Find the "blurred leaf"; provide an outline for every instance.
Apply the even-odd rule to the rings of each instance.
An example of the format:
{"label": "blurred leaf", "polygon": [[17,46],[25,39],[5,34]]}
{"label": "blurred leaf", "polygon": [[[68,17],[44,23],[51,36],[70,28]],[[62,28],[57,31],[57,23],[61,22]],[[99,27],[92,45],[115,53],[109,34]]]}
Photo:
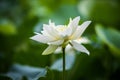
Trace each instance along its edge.
{"label": "blurred leaf", "polygon": [[16,26],[11,22],[7,20],[0,20],[0,33],[4,34],[5,35],[11,35],[16,34],[17,30],[16,32]]}
{"label": "blurred leaf", "polygon": [[90,13],[93,7],[93,2],[95,1],[91,0],[81,0],[78,5],[78,10],[81,15],[85,18],[88,18],[90,15]]}
{"label": "blurred leaf", "polygon": [[[54,75],[52,70],[48,67],[46,67],[47,71],[46,77],[43,77],[39,79],[41,80],[54,80]],[[57,80],[57,79],[56,78],[56,80]]]}
{"label": "blurred leaf", "polygon": [[39,5],[41,4],[37,1],[39,0],[33,0],[35,1],[30,1],[31,6],[32,8],[30,10],[29,15],[32,16],[36,16],[42,18],[40,17],[45,17],[49,15],[51,13],[51,9],[50,11],[46,6]]}
{"label": "blurred leaf", "polygon": [[[70,17],[73,18],[79,15],[79,13],[76,7],[76,5],[65,5],[67,4],[60,6],[50,17],[50,18],[53,22],[54,20],[56,24],[65,24],[66,23],[67,25]],[[66,16],[66,14],[67,14],[67,15]]]}
{"label": "blurred leaf", "polygon": [[38,22],[34,28],[34,32],[36,32],[40,33],[42,29],[43,24],[39,22]]}
{"label": "blurred leaf", "polygon": [[119,13],[120,14],[119,8],[120,10],[120,2],[116,0],[110,0],[112,1],[106,0],[98,0],[100,1],[94,0],[81,0],[79,4],[78,3],[78,8],[81,15],[85,18],[89,18],[95,21],[95,22],[99,22],[109,25],[113,25],[118,26],[118,27],[119,28],[119,26],[117,25],[119,25],[120,20],[119,16],[120,17]]}
{"label": "blurred leaf", "polygon": [[[65,58],[66,60],[65,64],[66,62],[65,67],[66,70],[70,70],[72,67],[74,63],[75,59],[75,55],[73,54],[66,54]],[[62,65],[63,62],[61,57],[60,59],[56,60],[51,67],[52,70],[62,71],[63,69],[62,70],[63,66],[62,67],[63,63]]]}
{"label": "blurred leaf", "polygon": [[18,64],[14,64],[11,68],[9,72],[5,74],[3,74],[4,77],[4,75],[9,77],[13,79],[14,80],[22,80],[24,76],[29,80],[37,80],[41,77],[45,77],[45,76],[47,73],[46,69],[42,68],[38,68],[27,66],[20,65]]}
{"label": "blurred leaf", "polygon": [[[55,1],[57,0],[48,0],[50,1],[46,0],[39,0],[41,1],[38,0],[38,1],[42,6],[46,6],[47,7],[51,10],[55,10],[56,9],[60,6],[61,2],[61,0]],[[55,4],[57,5],[54,5]]]}
{"label": "blurred leaf", "polygon": [[116,30],[111,28],[107,28],[107,30],[105,27],[104,29],[102,25],[96,25],[96,27],[95,27],[97,35],[99,36],[104,43],[108,45],[111,51],[113,51],[113,54],[117,56],[120,56],[120,43],[119,45],[120,41],[120,32],[119,32]]}

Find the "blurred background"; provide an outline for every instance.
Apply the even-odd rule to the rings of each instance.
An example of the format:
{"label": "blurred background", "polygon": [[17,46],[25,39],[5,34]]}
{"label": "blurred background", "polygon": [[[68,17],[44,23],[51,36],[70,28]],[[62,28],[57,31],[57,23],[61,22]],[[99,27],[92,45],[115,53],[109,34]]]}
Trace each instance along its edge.
{"label": "blurred background", "polygon": [[92,22],[83,35],[83,36],[87,37],[90,41],[90,43],[88,44],[84,44],[86,48],[90,51],[90,55],[89,56],[86,54],[75,51],[74,55],[68,55],[66,59],[67,59],[67,63],[66,80],[120,80],[120,0],[0,0],[0,80],[56,80],[61,80],[61,69],[60,64],[62,56],[61,54],[53,54],[46,56],[42,56],[41,53],[46,49],[47,45],[36,42],[29,39],[30,37],[34,35],[34,32],[40,32],[42,29],[42,25],[44,24],[48,24],[49,19],[50,19],[57,24],[68,24],[70,16],[72,18],[73,18],[77,16],[81,16],[80,24],[85,21],[89,20],[93,21]]}

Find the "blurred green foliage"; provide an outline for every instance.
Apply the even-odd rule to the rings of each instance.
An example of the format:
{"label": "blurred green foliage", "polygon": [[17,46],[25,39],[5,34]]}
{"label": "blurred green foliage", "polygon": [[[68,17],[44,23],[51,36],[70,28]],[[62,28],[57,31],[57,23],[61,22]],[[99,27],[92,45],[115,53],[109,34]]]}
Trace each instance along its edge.
{"label": "blurred green foliage", "polygon": [[[47,70],[47,74],[43,74],[47,76],[46,77],[42,77],[40,78],[41,74],[37,77],[41,80],[61,80],[62,71],[59,71],[60,67],[58,67],[58,69],[55,67],[60,66],[55,62],[60,59],[62,55],[60,54],[53,54],[46,56],[42,56],[41,54],[47,46],[47,45],[36,42],[29,39],[29,37],[33,36],[35,31],[36,32],[40,32],[42,29],[42,24],[47,24],[49,19],[53,21],[57,24],[67,24],[70,17],[73,18],[77,16],[81,16],[81,18],[80,25],[83,21],[90,20],[92,21],[92,23],[87,29],[84,34],[84,35],[90,39],[91,43],[89,44],[85,44],[85,45],[90,52],[89,56],[83,53],[77,54],[76,53],[80,53],[78,52],[74,53],[76,54],[70,59],[71,62],[68,61],[67,67],[71,67],[71,69],[67,70],[66,80],[119,80],[120,78],[119,73],[120,75],[120,19],[120,1],[118,0],[64,0],[0,0],[0,80],[12,80],[7,76],[2,76],[1,74],[9,73],[11,69],[12,66],[16,63],[23,65],[25,65],[37,67],[41,68],[41,67]],[[22,74],[23,76],[22,80],[26,80],[25,76],[30,74]],[[54,67],[57,69],[52,69],[49,67],[53,65],[57,65]],[[18,70],[24,70],[24,67],[20,66]],[[74,56],[76,60],[71,61]],[[36,76],[32,76],[35,78],[36,79]]]}

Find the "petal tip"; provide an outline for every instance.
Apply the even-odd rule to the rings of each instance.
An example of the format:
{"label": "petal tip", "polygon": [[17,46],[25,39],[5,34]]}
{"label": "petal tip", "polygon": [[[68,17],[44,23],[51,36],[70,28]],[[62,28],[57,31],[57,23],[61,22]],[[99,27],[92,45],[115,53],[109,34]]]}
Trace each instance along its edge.
{"label": "petal tip", "polygon": [[40,33],[36,32],[34,32],[35,35],[36,33],[36,35]]}
{"label": "petal tip", "polygon": [[80,16],[76,16],[78,17],[75,17],[75,19],[80,20]]}
{"label": "petal tip", "polygon": [[35,40],[39,40],[36,38],[36,34],[35,36],[30,37],[30,39]]}
{"label": "petal tip", "polygon": [[34,37],[33,37],[28,38],[34,40]]}
{"label": "petal tip", "polygon": [[52,54],[45,51],[43,51],[42,55],[47,55]]}
{"label": "petal tip", "polygon": [[80,16],[75,17],[78,18],[80,18]]}
{"label": "petal tip", "polygon": [[88,25],[89,24],[93,21],[87,21]]}
{"label": "petal tip", "polygon": [[49,19],[49,24],[52,23],[51,19]]}
{"label": "petal tip", "polygon": [[42,53],[42,55],[47,55],[49,54]]}
{"label": "petal tip", "polygon": [[48,55],[53,53],[51,52],[52,53],[46,52],[44,51],[42,54],[43,55]]}
{"label": "petal tip", "polygon": [[90,54],[89,50],[87,53],[86,51],[87,55],[91,55]]}

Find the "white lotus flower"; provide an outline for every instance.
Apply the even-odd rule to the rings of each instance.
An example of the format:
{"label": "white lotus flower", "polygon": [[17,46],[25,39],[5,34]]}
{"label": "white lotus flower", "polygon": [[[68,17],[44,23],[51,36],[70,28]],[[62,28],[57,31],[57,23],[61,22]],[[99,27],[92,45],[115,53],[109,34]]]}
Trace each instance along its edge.
{"label": "white lotus flower", "polygon": [[85,30],[91,22],[92,21],[87,21],[80,25],[78,25],[79,23],[80,18],[79,16],[75,18],[72,20],[71,18],[68,25],[57,25],[57,26],[52,22],[50,20],[48,26],[47,24],[43,24],[43,31],[40,32],[42,33],[36,33],[36,35],[32,37],[31,38],[31,39],[39,42],[44,43],[49,45],[46,50],[41,54],[43,55],[47,55],[52,53],[59,47],[64,47],[69,44],[75,49],[81,52],[83,52],[89,54],[89,51],[82,45],[76,42],[77,39],[78,41],[81,37],[81,36]]}

